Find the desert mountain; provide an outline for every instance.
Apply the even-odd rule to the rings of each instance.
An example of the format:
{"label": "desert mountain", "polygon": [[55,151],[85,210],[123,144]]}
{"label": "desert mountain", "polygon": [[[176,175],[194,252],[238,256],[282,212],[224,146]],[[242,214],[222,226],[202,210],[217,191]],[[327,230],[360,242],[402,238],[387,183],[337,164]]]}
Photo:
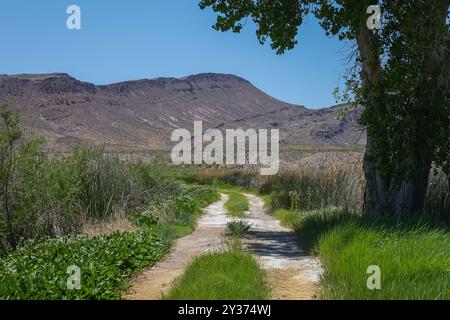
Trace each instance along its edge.
{"label": "desert mountain", "polygon": [[176,128],[192,129],[194,120],[204,120],[204,129],[211,128],[233,129],[242,128],[280,128],[281,142],[287,144],[340,145],[354,145],[362,143],[361,131],[356,128],[357,112],[350,113],[343,120],[337,120],[338,106],[325,109],[315,110],[282,102],[269,96],[242,78],[232,75],[206,73],[180,78],[161,78],[129,81],[106,85],[96,85],[78,80],[66,74],[65,73],[43,74],[0,75],[0,101],[8,100],[12,102],[12,108],[25,116],[26,126],[45,138],[52,146],[69,147],[75,143],[84,142],[104,145],[110,148],[130,149],[165,149],[169,147],[171,133]]}

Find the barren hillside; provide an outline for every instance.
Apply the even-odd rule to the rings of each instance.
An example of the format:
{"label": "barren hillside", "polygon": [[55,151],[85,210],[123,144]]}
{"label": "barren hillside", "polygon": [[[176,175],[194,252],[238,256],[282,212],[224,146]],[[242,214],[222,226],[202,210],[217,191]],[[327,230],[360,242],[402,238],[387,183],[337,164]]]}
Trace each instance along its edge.
{"label": "barren hillside", "polygon": [[55,74],[17,75],[0,75],[0,100],[11,100],[13,108],[25,115],[27,126],[46,138],[52,146],[69,147],[81,141],[105,145],[113,149],[167,149],[170,145],[170,134],[176,128],[186,128],[192,130],[193,120],[204,120],[204,129],[211,127],[224,128],[280,128],[281,142],[287,144],[337,145],[355,145],[362,142],[361,132],[355,128],[356,113],[349,114],[344,120],[336,120],[338,107],[315,110],[282,102],[269,96],[242,78],[232,75],[206,73],[180,78],[160,78],[129,81],[106,85],[96,85],[78,80],[66,74],[54,73]]}

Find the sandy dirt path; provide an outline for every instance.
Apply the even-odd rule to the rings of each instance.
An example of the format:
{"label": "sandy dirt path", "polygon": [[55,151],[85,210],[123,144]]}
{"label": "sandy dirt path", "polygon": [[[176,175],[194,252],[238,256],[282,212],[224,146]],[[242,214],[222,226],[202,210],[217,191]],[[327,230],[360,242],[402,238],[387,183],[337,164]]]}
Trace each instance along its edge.
{"label": "sandy dirt path", "polygon": [[234,220],[244,220],[252,226],[248,234],[243,240],[243,245],[245,249],[249,250],[256,256],[262,267],[266,271],[268,280],[272,288],[271,299],[313,299],[318,297],[318,283],[321,270],[319,261],[315,258],[308,256],[297,247],[295,233],[281,226],[278,220],[267,214],[264,208],[262,199],[253,195],[245,194],[249,200],[250,206],[243,219],[230,218],[224,206],[228,199],[228,195],[222,194],[220,201],[213,204],[205,209],[205,214],[199,219],[197,228],[192,234],[175,241],[173,250],[164,261],[141,273],[132,280],[130,290],[123,294],[122,298],[130,300],[152,300],[161,299],[163,294],[168,292],[173,281],[182,274],[187,265],[196,257],[207,252],[213,252],[226,249],[224,238],[225,227],[228,222]]}
{"label": "sandy dirt path", "polygon": [[131,289],[122,295],[122,299],[133,300],[154,300],[161,299],[163,294],[167,294],[170,289],[171,284],[184,270],[187,265],[197,256],[209,252],[219,251],[225,248],[224,239],[224,230],[229,218],[223,204],[229,199],[227,195],[222,194],[220,201],[213,204],[206,208],[204,214],[198,221],[196,230],[191,234],[175,241],[173,250],[164,261],[159,262],[151,268],[141,273],[131,281]]}
{"label": "sandy dirt path", "polygon": [[319,292],[318,285],[320,278],[321,268],[320,263],[317,258],[306,255],[303,251],[298,248],[295,234],[290,230],[281,226],[277,219],[267,214],[262,199],[254,195],[246,194],[250,204],[249,211],[246,213],[245,220],[252,225],[251,229],[243,242],[244,246],[251,249],[260,262],[262,267],[266,272],[268,280],[272,288],[272,292],[271,299],[278,300],[296,300],[313,299],[318,298]]}

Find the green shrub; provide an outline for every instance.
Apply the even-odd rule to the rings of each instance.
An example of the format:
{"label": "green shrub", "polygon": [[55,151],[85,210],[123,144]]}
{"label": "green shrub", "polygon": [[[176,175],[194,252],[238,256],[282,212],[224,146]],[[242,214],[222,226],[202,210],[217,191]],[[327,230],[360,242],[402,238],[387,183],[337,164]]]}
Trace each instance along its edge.
{"label": "green shrub", "polygon": [[219,200],[220,196],[218,192],[210,187],[200,186],[190,186],[182,184],[176,181],[170,181],[166,184],[152,188],[152,194],[149,199],[149,208],[144,212],[144,216],[149,215],[158,221],[157,225],[153,229],[159,236],[168,241],[184,236],[191,233],[195,229],[198,216],[202,213],[204,208],[213,202]]}
{"label": "green shrub", "polygon": [[139,212],[139,210],[134,211],[128,215],[128,218],[137,226],[143,229],[149,229],[157,225],[159,218],[153,214],[148,210],[144,212]]}
{"label": "green shrub", "polygon": [[226,228],[226,235],[232,236],[233,237],[237,237],[241,238],[242,237],[248,232],[251,227],[252,226],[244,221],[232,221],[227,223]]}
{"label": "green shrub", "polygon": [[183,185],[176,194],[176,207],[178,212],[188,213],[195,214],[201,214],[204,207],[210,203],[219,199],[217,192],[212,189],[208,187],[194,186],[189,186]]}
{"label": "green shrub", "polygon": [[[134,233],[115,233],[109,236],[98,236],[91,238],[66,238],[58,240],[48,240],[38,243],[30,242],[0,261],[0,299],[119,299],[121,290],[126,287],[126,278],[135,272],[153,264],[165,256],[170,247],[168,243],[161,240],[148,230]],[[73,265],[78,266],[81,270],[81,290],[68,290],[67,285],[67,268]]]}
{"label": "green shrub", "polygon": [[251,227],[252,226],[244,221],[240,220],[241,221],[232,221],[227,223],[226,230],[225,235],[226,233],[227,238],[225,238],[225,242],[230,252],[242,252],[242,237],[248,232]]}

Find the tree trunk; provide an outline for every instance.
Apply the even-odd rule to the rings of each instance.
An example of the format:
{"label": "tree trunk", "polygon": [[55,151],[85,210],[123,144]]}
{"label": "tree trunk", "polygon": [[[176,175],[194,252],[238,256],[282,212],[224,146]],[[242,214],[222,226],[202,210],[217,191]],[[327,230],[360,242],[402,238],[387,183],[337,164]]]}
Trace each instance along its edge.
{"label": "tree trunk", "polygon": [[422,213],[424,208],[426,195],[428,187],[429,177],[431,166],[431,157],[428,155],[420,155],[414,158],[412,157],[406,160],[409,171],[412,175],[410,179],[402,181],[399,187],[394,189],[391,192],[392,196],[390,208],[395,215],[402,216],[411,215],[415,213]]}
{"label": "tree trunk", "polygon": [[[412,179],[410,180],[404,179],[400,184],[394,185],[388,180],[381,175],[379,163],[370,156],[376,147],[372,138],[368,133],[364,166],[364,170],[366,182],[365,191],[365,199],[364,210],[366,214],[385,215],[395,215],[402,216],[423,211],[428,184],[428,180],[431,166],[431,159],[426,151],[421,154],[406,160]],[[381,75],[381,66],[379,58],[376,54],[376,40],[372,32],[368,30],[363,30],[357,40],[360,54],[362,61],[362,68],[361,77],[363,82],[369,99],[373,93],[372,89],[380,79]]]}
{"label": "tree trunk", "polygon": [[364,170],[366,183],[364,197],[364,213],[372,213],[376,214],[381,215],[387,210],[388,210],[387,187],[385,182],[382,178],[378,169],[377,168],[377,164],[372,161],[369,156],[374,149],[374,144],[371,138],[368,136],[367,138],[366,151],[364,159]]}
{"label": "tree trunk", "polygon": [[[364,201],[364,213],[372,213],[380,215],[384,213],[388,208],[388,204],[387,193],[388,187],[382,178],[378,168],[378,164],[369,157],[375,148],[374,142],[368,133],[367,139],[366,150],[364,161],[364,170],[366,182]],[[362,29],[357,39],[357,44],[362,64],[361,79],[369,98],[372,94],[372,90],[381,76],[381,65],[376,48],[376,39],[373,33],[367,29]]]}
{"label": "tree trunk", "polygon": [[[377,161],[369,157],[375,147],[373,139],[368,134],[366,151],[364,163],[364,169],[366,181],[365,198],[365,213],[380,215],[395,215],[402,216],[423,212],[432,162],[433,145],[422,145],[417,153],[405,160],[409,173],[399,184],[391,185],[391,181],[382,178]],[[382,70],[379,58],[377,54],[377,41],[373,33],[367,29],[362,29],[357,39],[358,48],[362,62],[362,69],[361,76],[368,98],[373,94],[371,90],[380,78]],[[422,64],[425,75],[432,79],[436,79],[436,87],[442,87],[448,86],[448,79],[440,79],[439,75],[448,58],[448,49],[445,42],[437,35],[430,46],[424,50]],[[438,27],[435,32],[439,35],[446,30],[446,22],[450,0],[441,0],[436,7],[435,23]],[[427,141],[425,136],[423,141]]]}

